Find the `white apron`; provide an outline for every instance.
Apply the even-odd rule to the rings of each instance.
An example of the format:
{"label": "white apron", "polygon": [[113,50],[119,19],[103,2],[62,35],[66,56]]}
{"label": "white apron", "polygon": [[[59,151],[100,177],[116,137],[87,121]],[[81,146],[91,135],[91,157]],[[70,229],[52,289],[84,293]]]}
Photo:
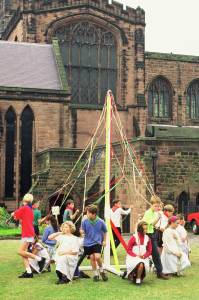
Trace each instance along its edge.
{"label": "white apron", "polygon": [[[178,273],[180,272],[191,265],[188,256],[183,252],[182,251],[181,245],[178,233],[175,229],[168,228],[164,231],[163,236],[163,249],[161,257],[161,260],[163,269],[163,273],[167,274],[174,273]],[[177,252],[181,252],[182,255],[180,259],[175,255],[173,254]]]}
{"label": "white apron", "polygon": [[[130,256],[131,255],[127,254],[126,261],[127,272],[127,276],[136,268],[139,263],[143,263],[147,272],[149,271],[149,258],[142,259],[142,258]],[[136,242],[137,245],[132,247],[132,252],[136,254],[141,256],[145,254],[147,251],[147,246],[149,239],[150,238],[146,235],[145,234],[144,240],[144,244],[142,245],[140,245],[140,240],[138,236],[138,234],[134,234],[134,235]]]}

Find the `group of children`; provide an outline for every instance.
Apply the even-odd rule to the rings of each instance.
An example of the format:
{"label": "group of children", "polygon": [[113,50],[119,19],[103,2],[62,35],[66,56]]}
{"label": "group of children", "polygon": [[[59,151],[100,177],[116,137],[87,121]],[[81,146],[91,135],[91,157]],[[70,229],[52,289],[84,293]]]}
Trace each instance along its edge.
{"label": "group of children", "polygon": [[189,255],[189,251],[190,251],[188,242],[187,233],[184,227],[185,223],[183,215],[174,216],[174,207],[171,205],[167,205],[163,207],[160,198],[156,196],[151,196],[151,206],[145,213],[141,222],[138,223],[136,233],[131,238],[128,244],[127,258],[126,259],[127,271],[126,275],[130,281],[134,282],[138,285],[140,285],[150,267],[151,257],[157,274],[157,278],[165,280],[168,280],[170,276],[180,276],[182,271],[186,268],[190,266]]}
{"label": "group of children", "polygon": [[[103,281],[107,281],[108,277],[103,267],[102,256],[103,249],[106,245],[107,228],[105,222],[97,216],[97,207],[93,205],[88,206],[80,228],[80,237],[73,235],[76,230],[73,220],[76,218],[78,212],[74,212],[74,202],[68,199],[66,209],[63,218],[63,223],[59,230],[57,222],[54,216],[48,216],[42,220],[40,215],[36,218],[39,224],[45,220],[48,225],[45,229],[40,243],[35,237],[35,233],[34,213],[32,205],[33,197],[31,194],[26,194],[23,199],[23,205],[11,215],[16,219],[21,221],[22,233],[22,243],[18,253],[22,258],[26,271],[18,278],[32,278],[34,273],[40,273],[45,270],[50,271],[50,263],[54,260],[56,267],[56,272],[58,279],[57,284],[65,284],[71,282],[75,275],[79,275],[79,266],[85,257],[89,258],[93,273],[93,282],[99,281],[101,276]],[[123,278],[127,278],[136,285],[140,285],[149,269],[152,260],[156,271],[157,277],[165,280],[169,279],[169,275],[180,275],[182,270],[190,266],[189,257],[189,247],[187,237],[187,233],[184,227],[184,220],[182,215],[174,216],[174,209],[172,205],[167,205],[163,207],[160,199],[156,196],[152,196],[151,201],[151,206],[145,213],[143,217],[139,222],[135,232],[128,242],[126,260],[126,271]],[[130,214],[131,208],[127,210],[122,209],[121,201],[117,200],[114,204],[110,212],[110,219],[121,234],[121,219],[122,215]],[[113,235],[116,249],[120,242],[118,237],[113,230]]]}

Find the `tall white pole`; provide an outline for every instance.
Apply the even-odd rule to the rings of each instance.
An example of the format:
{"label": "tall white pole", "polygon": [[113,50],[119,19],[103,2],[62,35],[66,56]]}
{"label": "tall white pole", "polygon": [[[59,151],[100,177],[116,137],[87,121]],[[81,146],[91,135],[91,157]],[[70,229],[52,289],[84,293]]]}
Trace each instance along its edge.
{"label": "tall white pole", "polygon": [[[105,167],[105,212],[104,210],[105,215],[105,219],[107,224],[110,224],[110,178],[111,158],[111,123],[112,103],[112,92],[108,90],[106,98],[106,146]],[[108,233],[107,235],[106,246],[104,250],[104,261],[105,267],[111,266],[110,265],[110,237]]]}

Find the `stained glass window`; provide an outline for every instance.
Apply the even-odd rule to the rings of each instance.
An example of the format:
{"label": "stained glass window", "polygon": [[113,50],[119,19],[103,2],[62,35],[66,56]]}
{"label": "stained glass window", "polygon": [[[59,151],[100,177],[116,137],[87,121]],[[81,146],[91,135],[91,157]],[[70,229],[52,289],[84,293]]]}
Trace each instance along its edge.
{"label": "stained glass window", "polygon": [[71,87],[72,99],[72,103],[99,104],[103,104],[107,90],[111,89],[114,95],[116,94],[117,68],[116,41],[114,35],[108,30],[92,23],[88,22],[80,22],[76,23],[71,23],[57,30],[55,34],[60,42],[61,52],[66,72],[67,79],[70,87]]}
{"label": "stained glass window", "polygon": [[199,119],[199,80],[195,80],[189,87],[187,93],[187,110],[189,117],[189,118],[194,119]]}
{"label": "stained glass window", "polygon": [[16,122],[16,115],[13,109],[14,108],[9,108],[7,112],[5,117],[6,127],[6,135],[5,162],[5,197],[10,197],[10,198],[14,196],[14,166],[15,146],[15,142]]}
{"label": "stained glass window", "polygon": [[148,106],[149,116],[152,117],[168,118],[171,117],[171,110],[172,96],[172,92],[171,87],[169,83],[166,79],[159,77],[158,77],[150,84],[148,92]]}
{"label": "stained glass window", "polygon": [[28,105],[23,111],[21,118],[21,165],[20,180],[21,178],[20,187],[20,193],[22,197],[29,189],[30,189],[31,185],[32,163],[32,155],[33,135],[33,128],[34,116],[32,111],[30,107]]}

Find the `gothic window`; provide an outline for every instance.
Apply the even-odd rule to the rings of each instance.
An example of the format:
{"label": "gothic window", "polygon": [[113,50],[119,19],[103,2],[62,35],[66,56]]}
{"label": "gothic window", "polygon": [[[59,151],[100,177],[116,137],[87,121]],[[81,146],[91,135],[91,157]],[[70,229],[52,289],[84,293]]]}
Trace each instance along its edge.
{"label": "gothic window", "polygon": [[190,119],[199,119],[199,80],[195,80],[189,87],[187,91],[187,112],[189,116]]}
{"label": "gothic window", "polygon": [[6,197],[10,198],[14,196],[14,166],[15,146],[15,142],[16,122],[16,115],[13,109],[14,108],[9,108],[7,112],[5,117],[6,127],[6,133],[5,154],[5,197]]}
{"label": "gothic window", "polygon": [[152,82],[149,87],[148,94],[148,105],[149,115],[150,117],[167,118],[171,117],[171,110],[172,96],[172,92],[171,87],[169,83],[166,79],[159,77],[152,81]]}
{"label": "gothic window", "polygon": [[59,38],[60,44],[61,52],[66,72],[67,79],[70,87],[71,87],[72,98],[72,102],[76,103],[95,104],[104,103],[104,100],[107,90],[111,89],[115,96],[116,90],[117,70],[116,41],[113,34],[109,30],[88,22],[80,22],[78,23],[71,23],[62,28],[58,29],[55,34]]}
{"label": "gothic window", "polygon": [[20,180],[20,193],[22,197],[27,191],[28,191],[31,186],[32,163],[32,155],[33,135],[33,128],[34,116],[32,111],[30,107],[28,105],[23,111],[22,115],[21,116],[21,159]]}

